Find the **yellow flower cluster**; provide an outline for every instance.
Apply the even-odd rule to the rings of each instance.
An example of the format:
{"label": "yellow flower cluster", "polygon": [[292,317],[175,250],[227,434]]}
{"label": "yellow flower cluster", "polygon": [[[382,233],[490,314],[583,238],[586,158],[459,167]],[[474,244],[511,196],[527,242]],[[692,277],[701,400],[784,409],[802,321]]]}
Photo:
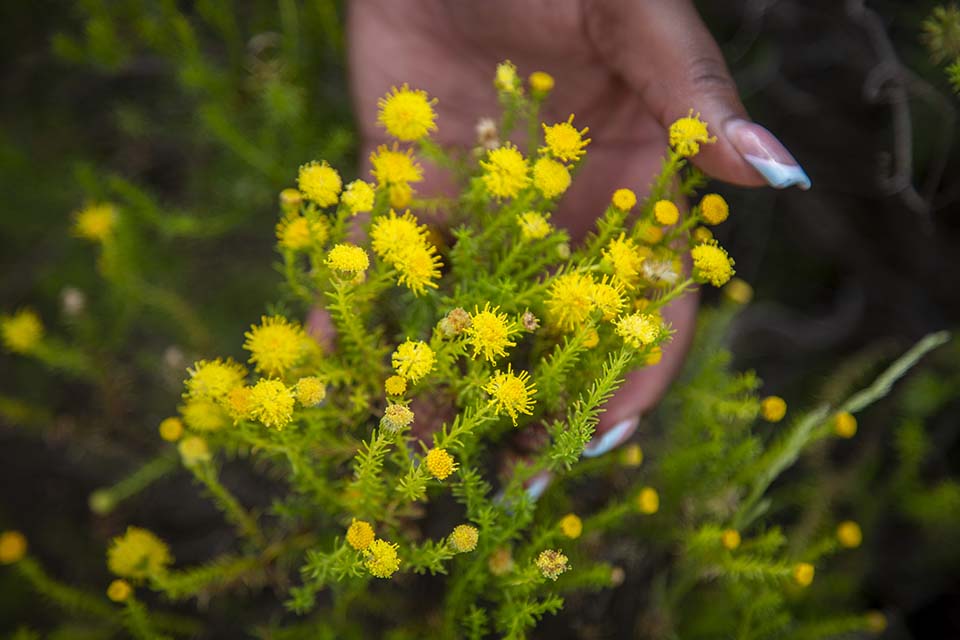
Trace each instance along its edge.
{"label": "yellow flower cluster", "polygon": [[479,532],[476,527],[470,525],[462,524],[455,527],[448,538],[448,542],[455,552],[460,553],[464,553],[472,551],[476,548],[479,538]]}
{"label": "yellow flower cluster", "polygon": [[412,184],[423,180],[423,170],[420,164],[415,161],[412,155],[412,150],[400,151],[398,146],[396,142],[390,149],[385,145],[381,145],[370,155],[370,161],[372,166],[371,173],[377,181],[379,188],[384,189],[388,192],[390,205],[398,208],[407,206],[412,198],[413,192]]}
{"label": "yellow flower cluster", "polygon": [[545,147],[541,151],[546,151],[555,158],[564,162],[577,162],[585,152],[585,148],[592,140],[584,137],[590,128],[586,127],[578,131],[573,125],[574,116],[572,113],[566,122],[561,122],[550,126],[543,124]]}
{"label": "yellow flower cluster", "polygon": [[359,551],[367,549],[373,542],[375,538],[375,533],[373,528],[370,523],[361,520],[353,519],[346,533],[346,540],[350,546]]}
{"label": "yellow flower cluster", "polygon": [[583,524],[581,518],[575,514],[571,513],[565,516],[560,520],[559,527],[564,536],[571,539],[576,539],[581,536],[583,529]]}
{"label": "yellow flower cluster", "polygon": [[378,101],[378,123],[386,129],[388,133],[401,141],[416,141],[426,136],[437,128],[435,122],[436,114],[433,108],[437,101],[430,99],[423,90],[411,90],[406,83],[398,90],[395,86],[392,91]]}
{"label": "yellow flower cluster", "polygon": [[275,379],[260,379],[250,390],[250,403],[249,416],[270,428],[281,429],[291,422],[293,415],[295,399],[295,393],[282,382]]}
{"label": "yellow flower cluster", "polygon": [[337,204],[342,187],[342,180],[338,172],[325,161],[321,162],[312,161],[300,167],[298,177],[298,187],[305,196],[321,207],[327,207]]}
{"label": "yellow flower cluster", "polygon": [[351,276],[355,278],[360,278],[369,267],[369,258],[365,250],[358,246],[348,243],[341,243],[334,246],[327,254],[326,264],[332,269],[343,275]]}
{"label": "yellow flower cluster", "polygon": [[0,316],[0,336],[5,347],[11,352],[25,354],[31,352],[42,340],[44,332],[44,327],[38,315],[30,309],[21,309],[11,316]]}
{"label": "yellow flower cluster", "polygon": [[422,295],[427,287],[436,289],[442,263],[435,246],[427,240],[428,230],[425,225],[420,225],[415,217],[408,211],[398,217],[393,209],[388,214],[375,219],[370,232],[372,247],[375,253],[384,260],[392,265],[399,275],[398,284],[406,286],[416,295]]}
{"label": "yellow flower cluster", "polygon": [[529,379],[529,372],[521,371],[518,375],[513,373],[512,366],[508,364],[507,372],[497,371],[484,387],[484,391],[491,395],[496,403],[497,411],[502,414],[506,412],[516,427],[518,414],[532,415],[532,409],[535,403],[532,397],[536,391],[535,385]]}
{"label": "yellow flower cluster", "polygon": [[105,242],[113,233],[118,219],[118,215],[115,205],[108,203],[93,203],[86,206],[74,214],[74,221],[73,232],[75,236],[96,242]]}
{"label": "yellow flower cluster", "polygon": [[474,359],[481,354],[488,362],[494,362],[496,357],[506,355],[506,348],[517,344],[510,340],[511,335],[519,331],[515,324],[507,319],[506,314],[498,313],[499,307],[491,308],[487,302],[481,312],[477,307],[471,317],[470,326],[464,330],[468,343],[472,346]]}
{"label": "yellow flower cluster", "polygon": [[526,161],[518,149],[509,142],[502,146],[488,151],[486,159],[479,162],[484,171],[482,177],[484,185],[489,193],[499,200],[516,197],[530,183],[529,169]]}
{"label": "yellow flower cluster", "polygon": [[728,256],[727,252],[714,241],[709,242],[698,245],[691,250],[691,256],[693,263],[694,277],[701,282],[708,282],[717,287],[721,287],[728,282],[735,272],[733,268],[734,260]]}
{"label": "yellow flower cluster", "polygon": [[430,474],[436,479],[443,480],[449,476],[457,469],[457,465],[452,456],[444,448],[433,448],[429,450],[424,458],[424,462]]}
{"label": "yellow flower cluster", "polygon": [[142,580],[154,576],[162,575],[173,561],[167,545],[151,532],[138,527],[129,526],[124,534],[113,539],[107,552],[107,562],[109,570],[117,576],[138,580]]}
{"label": "yellow flower cluster", "polygon": [[408,340],[398,346],[391,359],[392,365],[399,376],[415,383],[431,372],[435,363],[435,355],[430,346],[421,341],[412,341]]}
{"label": "yellow flower cluster", "polygon": [[669,127],[669,142],[679,156],[690,157],[699,153],[701,144],[711,144],[716,142],[717,138],[709,135],[707,123],[701,120],[698,112],[695,116],[693,109],[689,110],[688,116],[680,118]]}
{"label": "yellow flower cluster", "polygon": [[549,549],[541,552],[536,559],[535,564],[545,578],[555,581],[565,572],[570,569],[568,557],[558,550]]}
{"label": "yellow flower cluster", "polygon": [[258,372],[273,376],[281,376],[301,363],[308,355],[312,342],[299,325],[279,316],[263,316],[260,325],[253,325],[250,330],[244,334],[246,339],[242,347],[252,353],[249,360]]}
{"label": "yellow flower cluster", "polygon": [[639,349],[652,344],[660,337],[662,329],[662,322],[658,317],[651,314],[635,313],[619,318],[616,323],[616,332],[623,338],[624,342],[634,348]]}
{"label": "yellow flower cluster", "polygon": [[548,236],[553,230],[552,225],[548,222],[550,215],[541,213],[536,211],[528,211],[519,215],[517,219],[521,232],[522,238],[527,241],[539,240]]}
{"label": "yellow flower cluster", "polygon": [[365,565],[372,576],[380,578],[389,578],[398,570],[401,562],[397,551],[398,545],[379,539],[375,539],[364,549],[365,561]]}

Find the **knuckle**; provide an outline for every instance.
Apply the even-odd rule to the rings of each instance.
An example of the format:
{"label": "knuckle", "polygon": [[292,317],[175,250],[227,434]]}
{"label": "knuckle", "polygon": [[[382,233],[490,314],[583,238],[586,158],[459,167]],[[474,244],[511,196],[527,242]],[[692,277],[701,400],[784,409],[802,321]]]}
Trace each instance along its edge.
{"label": "knuckle", "polygon": [[689,61],[688,76],[692,85],[701,89],[715,93],[736,93],[736,87],[723,61],[713,56],[698,56]]}

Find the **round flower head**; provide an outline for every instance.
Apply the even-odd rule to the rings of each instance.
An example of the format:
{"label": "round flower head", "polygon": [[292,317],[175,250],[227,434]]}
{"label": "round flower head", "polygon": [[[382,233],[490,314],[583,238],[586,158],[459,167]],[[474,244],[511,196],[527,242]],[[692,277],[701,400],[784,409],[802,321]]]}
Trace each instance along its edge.
{"label": "round flower head", "polygon": [[388,404],[380,423],[381,427],[389,431],[393,432],[401,430],[409,426],[413,423],[416,414],[403,404]]}
{"label": "round flower head", "polygon": [[837,528],[836,532],[836,536],[841,545],[846,548],[854,548],[859,547],[862,542],[863,537],[861,528],[856,522],[849,520],[840,523]]}
{"label": "round flower head", "polygon": [[434,289],[438,288],[437,281],[441,275],[440,270],[443,265],[435,246],[423,241],[417,244],[411,245],[396,258],[393,264],[399,275],[397,284],[408,287],[415,295],[423,295],[427,287]]}
{"label": "round flower head", "polygon": [[629,211],[637,204],[637,196],[632,190],[624,188],[615,190],[611,200],[613,206],[622,211]]}
{"label": "round flower head", "polygon": [[533,183],[546,199],[552,199],[561,195],[569,188],[572,178],[566,166],[548,157],[540,157],[533,165]]}
{"label": "round flower head", "polygon": [[577,539],[582,535],[583,525],[581,518],[575,514],[571,513],[563,517],[559,524],[560,529],[563,535],[571,539]]}
{"label": "round flower head", "polygon": [[663,231],[661,227],[651,222],[643,221],[637,225],[636,233],[638,238],[644,242],[651,245],[657,244],[661,242],[664,236]]}
{"label": "round flower head", "polygon": [[780,396],[768,396],[761,400],[760,408],[763,419],[769,422],[775,423],[781,421],[785,416],[787,409],[787,404]]}
{"label": "round flower head", "polygon": [[244,386],[233,389],[228,395],[224,405],[230,417],[236,422],[250,418],[252,407],[251,396],[252,388]]}
{"label": "round flower head", "polygon": [[96,203],[88,205],[74,214],[74,223],[73,232],[75,236],[96,242],[103,242],[113,233],[118,217],[116,209],[111,203]]}
{"label": "round flower head", "polygon": [[33,350],[42,340],[44,331],[43,325],[36,313],[29,309],[21,309],[11,316],[0,317],[0,336],[5,347],[11,352],[25,354]]}
{"label": "round flower head", "polygon": [[131,585],[126,580],[120,579],[116,579],[110,583],[106,591],[107,598],[116,603],[122,603],[129,599],[133,592]]}
{"label": "round flower head", "polygon": [[366,549],[372,544],[375,538],[375,533],[373,528],[368,522],[360,520],[353,519],[346,533],[346,541],[350,546],[359,551]]}
{"label": "round flower head", "polygon": [[855,417],[848,412],[839,412],[834,418],[834,431],[837,436],[844,438],[851,438],[857,433],[857,421]]}
{"label": "round flower head", "polygon": [[502,146],[488,152],[485,160],[481,160],[480,164],[484,171],[482,179],[487,191],[499,200],[516,197],[530,182],[527,163],[515,146],[510,143],[506,143]]}
{"label": "round flower head", "polygon": [[318,405],[326,396],[326,388],[323,382],[317,377],[313,376],[298,379],[296,386],[296,397],[298,402],[305,407],[312,407]]}
{"label": "round flower head", "polygon": [[342,187],[342,181],[338,172],[324,161],[320,162],[312,161],[299,167],[298,180],[298,186],[300,190],[306,197],[322,207],[326,207],[337,204]]}
{"label": "round flower head", "polygon": [[532,397],[536,391],[535,385],[529,382],[529,375],[528,371],[521,371],[518,376],[512,372],[512,365],[508,365],[507,372],[497,371],[484,387],[484,391],[492,396],[496,404],[497,412],[501,414],[508,413],[515,427],[517,423],[518,414],[532,415],[532,409],[535,403]]}
{"label": "round flower head", "polygon": [[729,214],[729,206],[723,197],[717,194],[707,194],[702,199],[700,203],[700,213],[704,221],[711,225],[717,225],[726,220]]}
{"label": "round flower head", "polygon": [[659,496],[657,491],[650,487],[644,487],[638,495],[636,500],[638,509],[641,513],[648,515],[654,514],[659,510],[660,502]]}
{"label": "round flower head", "polygon": [[619,313],[623,305],[623,286],[617,281],[610,282],[609,276],[604,276],[602,280],[594,284],[591,290],[591,303],[595,309],[599,310],[604,320],[611,320]]}
{"label": "round flower head", "polygon": [[643,461],[643,455],[642,448],[636,444],[630,444],[623,448],[621,454],[621,462],[624,466],[631,467],[639,467]]}
{"label": "round flower head", "polygon": [[117,576],[139,580],[164,573],[167,567],[173,560],[166,544],[151,532],[141,528],[130,526],[123,535],[113,539],[107,552],[107,562],[109,570]]}
{"label": "round flower head", "polygon": [[196,431],[216,431],[228,426],[228,418],[222,407],[217,402],[204,398],[200,399],[191,398],[180,409],[181,416],[188,427]]}
{"label": "round flower head", "polygon": [[674,225],[679,219],[679,211],[676,205],[672,202],[668,200],[660,200],[655,203],[653,211],[655,219],[659,224],[666,225]]}
{"label": "round flower head", "polygon": [[554,78],[548,73],[541,71],[536,71],[531,73],[528,79],[531,90],[534,94],[540,95],[544,95],[550,92],[553,88],[555,84]]}
{"label": "round flower head", "polygon": [[391,149],[385,145],[381,145],[371,154],[370,159],[372,166],[371,173],[376,179],[379,186],[383,187],[400,184],[405,185],[422,181],[423,177],[422,167],[413,158],[411,149],[402,152],[398,150],[396,142]]}
{"label": "round flower head", "polygon": [[328,252],[326,264],[336,271],[343,274],[352,275],[356,277],[360,276],[366,271],[369,266],[369,258],[365,250],[358,246],[347,243],[341,243],[336,245]]}
{"label": "round flower head", "polygon": [[476,548],[479,538],[479,533],[476,527],[470,525],[462,524],[455,527],[448,538],[449,545],[458,553],[464,553],[472,551]]}
{"label": "round flower head", "polygon": [[28,545],[25,536],[19,531],[12,530],[0,533],[0,564],[11,564],[16,562],[23,558],[26,554]]}
{"label": "round flower head", "polygon": [[691,235],[695,243],[707,243],[715,238],[712,232],[709,228],[702,226],[698,226],[693,231]]}
{"label": "round flower head", "polygon": [[719,247],[715,240],[710,242],[698,245],[691,250],[694,275],[699,282],[708,282],[718,287],[723,286],[735,273],[733,266],[734,262],[723,248]]}
{"label": "round flower head", "polygon": [[716,143],[717,138],[709,135],[707,124],[700,119],[700,113],[695,114],[691,108],[687,116],[680,118],[669,126],[669,143],[680,156],[689,157],[696,155],[700,150],[700,144]]}
{"label": "round flower head", "polygon": [[497,65],[494,81],[494,85],[499,92],[515,94],[520,92],[520,79],[518,75],[516,66],[508,60]]}
{"label": "round flower head", "polygon": [[409,206],[413,197],[413,190],[409,183],[394,183],[387,187],[388,198],[389,206],[397,208],[403,208]]}
{"label": "round flower head", "polygon": [[596,347],[599,343],[599,339],[600,339],[598,331],[594,328],[590,327],[587,331],[583,340],[583,346],[589,349]]}
{"label": "round flower head", "polygon": [[577,328],[587,320],[593,308],[593,301],[594,280],[588,275],[577,273],[567,273],[556,277],[551,285],[546,302],[546,306],[550,320],[553,324],[562,330],[569,331]]}
{"label": "round flower head", "polygon": [[813,581],[815,573],[815,569],[812,564],[802,562],[795,565],[792,573],[795,583],[802,587],[808,587]]}
{"label": "round flower head", "polygon": [[178,448],[182,463],[189,468],[208,461],[212,459],[208,446],[205,440],[197,436],[189,436],[180,441]]}
{"label": "round flower head", "polygon": [[372,210],[375,202],[375,193],[373,187],[368,183],[362,180],[356,180],[348,184],[341,197],[341,202],[347,209],[351,215],[368,212]]}
{"label": "round flower head", "polygon": [[618,238],[612,240],[602,252],[603,262],[613,269],[615,277],[627,287],[631,287],[638,281],[644,256],[639,253],[638,248],[634,241],[621,233]]}
{"label": "round flower head", "polygon": [[298,210],[303,200],[303,195],[298,189],[290,188],[286,188],[281,191],[279,195],[279,201],[282,211],[289,213],[294,212]]}
{"label": "round flower head", "polygon": [[660,363],[662,359],[662,349],[658,346],[652,348],[646,358],[645,363],[648,366],[653,366]]}
{"label": "round flower head", "polygon": [[246,340],[242,347],[251,353],[250,362],[254,364],[256,370],[269,376],[280,376],[300,363],[307,354],[310,346],[309,339],[300,326],[280,316],[262,316],[260,325],[252,325],[250,331],[245,333]]}
{"label": "round flower head", "polygon": [[875,634],[879,634],[884,632],[888,625],[887,619],[884,613],[875,610],[867,612],[866,616],[865,616],[868,629]]}
{"label": "round flower head", "polygon": [[585,153],[584,149],[592,140],[583,138],[589,129],[585,128],[579,131],[573,126],[574,115],[572,113],[566,121],[549,126],[543,123],[545,142],[545,149],[555,158],[564,162],[575,162]]}
{"label": "round flower head", "polygon": [[519,215],[517,219],[521,232],[522,238],[527,241],[538,240],[544,238],[553,231],[552,225],[548,222],[549,214],[545,214],[535,211],[528,211]]}
{"label": "round flower head", "polygon": [[422,244],[426,241],[428,230],[425,225],[420,225],[415,217],[407,210],[399,217],[392,208],[388,214],[375,218],[370,230],[371,244],[373,252],[388,262],[395,262],[412,246]]}
{"label": "round flower head", "polygon": [[310,247],[313,242],[313,236],[310,223],[304,216],[297,214],[284,217],[278,224],[276,230],[277,239],[282,248],[294,251],[300,251]]}
{"label": "round flower head", "polygon": [[727,549],[732,551],[739,547],[741,543],[741,535],[736,529],[725,529],[721,535],[721,544]]}
{"label": "round flower head", "polygon": [[417,141],[437,129],[435,122],[436,116],[433,106],[437,103],[435,99],[431,100],[423,90],[411,90],[406,83],[399,89],[393,86],[392,91],[378,101],[378,123],[385,128],[389,134],[402,141]]}
{"label": "round flower head", "polygon": [[395,375],[388,377],[384,384],[386,395],[397,396],[403,395],[406,391],[407,387],[406,379],[401,376]]}
{"label": "round flower head", "polygon": [[724,296],[731,301],[741,305],[748,304],[751,300],[753,296],[753,289],[751,285],[738,277],[734,277],[726,284],[723,290]]}
{"label": "round flower head", "polygon": [[425,342],[408,340],[398,346],[391,359],[395,371],[401,376],[415,383],[431,372],[435,363],[435,356],[431,348]]}
{"label": "round flower head", "polygon": [[622,337],[626,344],[636,349],[641,349],[653,343],[660,337],[662,329],[662,323],[656,315],[641,313],[634,313],[619,318],[615,324],[617,334]]}
{"label": "round flower head", "polygon": [[192,368],[187,369],[189,376],[185,382],[186,392],[189,397],[194,398],[221,401],[236,387],[242,386],[247,375],[247,371],[245,367],[231,359],[223,360],[219,358],[213,361],[202,360],[195,363]]}
{"label": "round flower head", "polygon": [[541,552],[535,562],[537,567],[543,576],[551,580],[556,581],[560,575],[570,569],[567,557],[561,551],[549,549]]}
{"label": "round flower head", "polygon": [[371,575],[380,578],[389,578],[399,569],[400,561],[397,552],[398,545],[387,542],[383,540],[376,539],[363,551],[366,558],[364,563]]}
{"label": "round flower head", "polygon": [[428,451],[424,459],[424,462],[430,474],[436,479],[443,480],[449,476],[457,469],[457,465],[452,456],[444,448],[433,448]]}
{"label": "round flower head", "polygon": [[464,330],[468,342],[473,348],[473,357],[475,358],[482,353],[484,358],[492,364],[497,356],[505,356],[507,347],[515,347],[516,343],[510,340],[510,336],[518,331],[513,322],[509,321],[506,314],[498,313],[499,307],[490,308],[490,304],[486,302],[482,312],[477,307],[471,317],[470,326]]}
{"label": "round flower head", "polygon": [[168,442],[175,442],[181,438],[184,431],[184,424],[178,417],[169,417],[160,422],[159,428],[159,432],[162,439]]}
{"label": "round flower head", "polygon": [[295,398],[294,391],[278,380],[268,379],[261,379],[250,390],[250,416],[267,427],[280,430],[290,423],[293,417]]}

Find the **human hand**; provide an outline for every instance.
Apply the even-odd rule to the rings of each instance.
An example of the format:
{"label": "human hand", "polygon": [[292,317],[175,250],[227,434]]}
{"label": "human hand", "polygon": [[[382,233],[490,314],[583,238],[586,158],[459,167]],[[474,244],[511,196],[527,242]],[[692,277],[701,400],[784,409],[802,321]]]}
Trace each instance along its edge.
{"label": "human hand", "polygon": [[[586,234],[616,188],[627,187],[642,191],[660,167],[668,125],[694,107],[718,138],[716,144],[705,146],[693,160],[702,171],[717,179],[741,185],[810,188],[809,179],[786,149],[768,131],[749,121],[718,48],[689,0],[587,0],[560,2],[545,0],[487,0],[483,2],[355,0],[349,6],[348,32],[350,77],[362,135],[364,159],[378,145],[388,141],[384,131],[376,126],[376,99],[406,81],[436,98],[439,129],[432,138],[441,145],[465,148],[475,147],[477,120],[500,112],[490,75],[496,63],[509,58],[521,72],[544,71],[561,80],[543,107],[542,118],[547,123],[562,121],[575,112],[577,126],[589,126],[591,142],[588,159],[552,217],[576,239]],[[655,405],[679,369],[693,334],[697,297],[689,294],[667,307],[663,315],[676,331],[659,364],[633,373],[608,404],[585,455],[601,455],[623,442],[636,430],[639,417]],[[454,193],[449,176],[424,162],[425,178],[418,190],[426,194]]]}

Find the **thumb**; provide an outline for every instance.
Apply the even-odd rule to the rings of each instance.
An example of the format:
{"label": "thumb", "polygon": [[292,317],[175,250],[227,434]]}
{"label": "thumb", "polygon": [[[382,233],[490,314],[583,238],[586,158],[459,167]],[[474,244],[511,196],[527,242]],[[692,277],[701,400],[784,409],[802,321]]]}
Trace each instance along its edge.
{"label": "thumb", "polygon": [[704,145],[692,161],[704,172],[717,179],[745,186],[769,185],[779,189],[794,186],[807,190],[811,183],[806,174],[787,149],[767,130],[749,119],[719,48],[689,0],[589,0],[586,13],[587,31],[595,46],[606,62],[634,91],[638,92],[656,119],[666,128],[693,109],[709,125],[710,133],[718,138],[715,144]]}

